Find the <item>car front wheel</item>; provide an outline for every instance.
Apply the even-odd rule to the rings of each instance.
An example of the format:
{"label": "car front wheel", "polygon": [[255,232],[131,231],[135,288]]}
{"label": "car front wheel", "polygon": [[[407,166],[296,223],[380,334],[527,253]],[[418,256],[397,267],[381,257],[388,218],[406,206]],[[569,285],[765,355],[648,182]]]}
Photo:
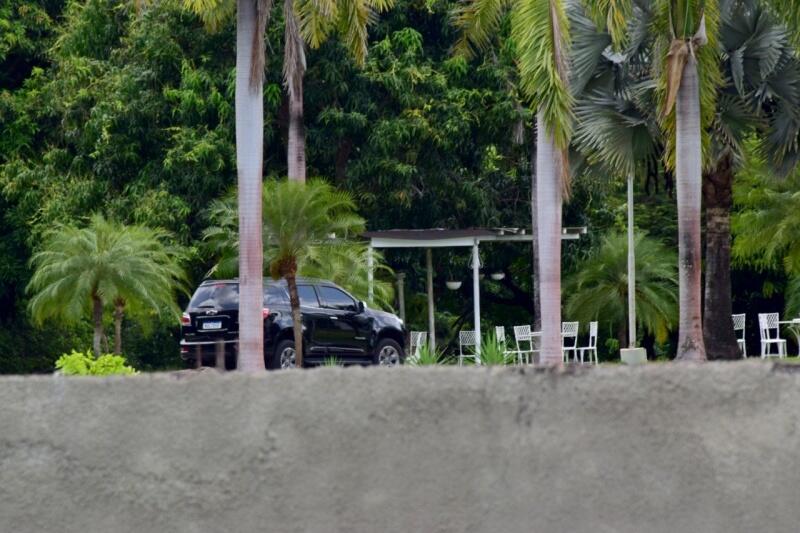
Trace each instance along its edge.
{"label": "car front wheel", "polygon": [[390,367],[399,366],[403,359],[403,351],[401,346],[395,341],[391,339],[381,339],[377,345],[373,357],[373,364],[380,366]]}
{"label": "car front wheel", "polygon": [[288,369],[294,369],[296,366],[296,353],[294,341],[290,340],[284,340],[279,343],[276,348],[270,366],[269,364],[270,369],[279,369],[283,370]]}

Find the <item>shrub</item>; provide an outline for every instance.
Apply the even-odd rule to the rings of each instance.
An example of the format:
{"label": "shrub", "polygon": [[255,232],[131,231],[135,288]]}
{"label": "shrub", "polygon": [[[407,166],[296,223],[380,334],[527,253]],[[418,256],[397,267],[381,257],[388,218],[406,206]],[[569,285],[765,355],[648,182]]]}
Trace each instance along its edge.
{"label": "shrub", "polygon": [[110,354],[101,355],[97,360],[90,352],[81,352],[73,350],[71,353],[62,355],[55,363],[56,369],[65,375],[92,375],[96,376],[117,375],[129,375],[137,373],[133,367],[126,365],[126,360],[123,356]]}
{"label": "shrub", "polygon": [[480,356],[481,364],[489,366],[498,366],[513,363],[513,358],[506,353],[505,343],[499,342],[494,334],[488,334],[483,340],[481,344],[481,352]]}

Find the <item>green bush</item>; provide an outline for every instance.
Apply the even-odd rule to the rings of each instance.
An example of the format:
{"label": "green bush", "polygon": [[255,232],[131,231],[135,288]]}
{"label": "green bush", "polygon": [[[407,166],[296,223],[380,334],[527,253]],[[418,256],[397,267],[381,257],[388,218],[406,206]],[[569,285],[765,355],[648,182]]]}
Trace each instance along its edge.
{"label": "green bush", "polygon": [[481,344],[481,352],[480,356],[481,364],[489,366],[505,365],[513,363],[513,357],[506,353],[506,348],[504,343],[498,341],[495,335],[490,333],[483,340]]}
{"label": "green bush", "polygon": [[409,356],[406,361],[409,366],[431,366],[445,363],[442,351],[432,349],[428,343],[425,343],[420,346],[419,350],[418,357],[413,357]]}
{"label": "green bush", "polygon": [[101,355],[99,358],[95,359],[91,353],[72,350],[70,354],[63,354],[55,363],[56,369],[65,375],[91,375],[95,376],[118,375],[127,375],[136,374],[137,372],[133,367],[126,365],[126,360],[123,356],[110,354]]}

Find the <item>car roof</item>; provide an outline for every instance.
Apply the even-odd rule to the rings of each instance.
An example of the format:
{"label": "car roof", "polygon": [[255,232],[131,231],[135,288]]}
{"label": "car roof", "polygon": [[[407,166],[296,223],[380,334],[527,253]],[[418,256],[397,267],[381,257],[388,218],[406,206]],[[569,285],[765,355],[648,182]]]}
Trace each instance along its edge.
{"label": "car roof", "polygon": [[[299,277],[296,278],[298,284],[312,284],[324,286],[339,287],[334,283],[327,280],[322,280],[313,278]],[[201,282],[200,286],[215,284],[238,284],[239,282],[238,278],[231,279],[206,279]],[[273,280],[274,279],[264,278],[264,286],[285,286],[286,282],[285,279]]]}

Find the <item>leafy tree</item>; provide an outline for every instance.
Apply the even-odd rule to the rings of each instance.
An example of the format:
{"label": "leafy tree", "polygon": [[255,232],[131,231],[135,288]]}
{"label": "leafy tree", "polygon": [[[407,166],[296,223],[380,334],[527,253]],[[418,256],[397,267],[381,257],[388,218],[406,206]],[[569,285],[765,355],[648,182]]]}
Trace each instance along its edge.
{"label": "leafy tree", "polygon": [[[273,278],[285,278],[288,287],[292,312],[297,367],[302,367],[302,324],[296,278],[304,267],[313,272],[329,271],[336,266],[358,268],[353,274],[365,276],[366,272],[357,266],[364,264],[358,248],[349,251],[329,241],[332,234],[339,238],[347,239],[363,230],[364,220],[355,213],[355,204],[349,194],[337,191],[325,181],[313,179],[305,183],[294,181],[268,181],[265,186],[267,194],[263,210],[263,222],[264,240],[267,244],[265,251],[265,261]],[[217,267],[229,268],[239,246],[236,236],[235,215],[230,202],[217,201],[212,207],[209,216],[213,224],[205,233],[206,238],[222,260]],[[322,265],[326,258],[335,258],[341,263]],[[343,272],[338,273],[340,277],[348,276]]]}
{"label": "leafy tree", "polygon": [[180,254],[176,249],[165,244],[166,233],[139,226],[124,226],[107,220],[99,215],[94,215],[86,228],[64,225],[56,227],[47,234],[41,250],[34,255],[31,261],[35,271],[27,290],[34,294],[29,305],[31,315],[39,324],[50,317],[72,323],[90,313],[94,328],[93,350],[96,355],[100,354],[103,335],[103,312],[106,305],[113,305],[115,329],[115,353],[121,353],[121,324],[126,308],[132,308],[137,311],[170,312],[177,316],[179,312],[173,297],[184,279],[183,270],[176,264]]}
{"label": "leafy tree", "polygon": [[[566,304],[566,313],[575,320],[586,322],[597,320],[607,323],[616,328],[618,340],[622,346],[627,336],[627,239],[624,234],[612,233],[603,237],[597,249],[579,264],[577,271],[569,277],[566,285],[569,295]],[[677,291],[676,258],[674,252],[655,240],[640,233],[635,236],[636,255],[635,270],[637,283],[635,292],[637,325],[662,340],[666,339],[667,332],[675,326],[677,314]]]}

